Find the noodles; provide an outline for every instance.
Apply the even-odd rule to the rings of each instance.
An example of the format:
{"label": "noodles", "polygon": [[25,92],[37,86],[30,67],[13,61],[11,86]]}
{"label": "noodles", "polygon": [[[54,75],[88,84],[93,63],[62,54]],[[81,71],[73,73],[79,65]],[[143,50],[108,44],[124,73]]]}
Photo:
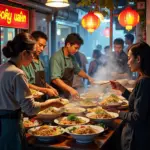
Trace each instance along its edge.
{"label": "noodles", "polygon": [[120,103],[120,98],[113,94],[110,95],[110,96],[104,99],[101,103],[103,105],[107,105],[111,104]]}
{"label": "noodles", "polygon": [[83,106],[95,106],[96,104],[90,100],[86,99],[81,101],[80,100],[80,105]]}
{"label": "noodles", "polygon": [[39,114],[56,114],[60,113],[60,109],[54,107],[50,107],[40,112]]}
{"label": "noodles", "polygon": [[88,109],[89,112],[94,112],[91,116],[90,114],[90,118],[97,119],[110,119],[114,117],[108,113],[110,112],[108,112],[100,107],[96,107],[98,108]]}
{"label": "noodles", "polygon": [[29,120],[29,118],[28,117],[24,117],[23,120],[23,124],[25,128],[37,126],[39,125],[39,122],[36,120]]}
{"label": "noodles", "polygon": [[65,111],[67,113],[81,113],[85,111],[85,109],[78,107],[74,107],[76,108],[66,108]]}
{"label": "noodles", "polygon": [[34,126],[34,122],[33,122],[29,120],[24,120],[23,123],[24,127],[30,127]]}
{"label": "noodles", "polygon": [[76,128],[78,127],[73,127],[70,131],[71,133],[80,134],[93,134],[97,133],[97,131],[91,127],[89,126],[82,126],[80,127]]}
{"label": "noodles", "polygon": [[72,114],[67,117],[64,117],[59,119],[59,124],[64,125],[77,125],[86,123],[87,122],[80,117],[76,117],[76,116]]}
{"label": "noodles", "polygon": [[41,126],[38,130],[37,128],[35,131],[32,131],[32,134],[38,136],[52,136],[61,134],[63,132],[60,127],[54,127],[46,125]]}

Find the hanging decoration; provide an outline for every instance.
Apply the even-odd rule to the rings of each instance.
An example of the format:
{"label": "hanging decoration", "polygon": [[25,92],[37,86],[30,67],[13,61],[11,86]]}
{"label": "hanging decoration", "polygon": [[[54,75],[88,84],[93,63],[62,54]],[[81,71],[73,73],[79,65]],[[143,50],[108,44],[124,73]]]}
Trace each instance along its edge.
{"label": "hanging decoration", "polygon": [[124,27],[126,28],[126,30],[130,31],[131,29],[139,23],[140,17],[138,13],[130,7],[128,7],[125,9],[119,14],[118,19],[119,23]]}
{"label": "hanging decoration", "polygon": [[100,20],[101,21],[105,20],[104,19],[104,16],[103,15],[100,11],[99,0],[96,0],[96,3],[94,13]]}
{"label": "hanging decoration", "polygon": [[[115,0],[115,3],[114,0],[98,0],[99,4],[98,4],[101,8],[105,8],[105,7],[109,9],[113,10],[115,6],[118,2],[120,0]],[[80,0],[78,4],[78,6],[85,7],[85,6],[89,6],[93,5],[97,3],[97,0]]]}
{"label": "hanging decoration", "polygon": [[103,30],[103,35],[108,38],[110,37],[110,29],[111,28],[107,27]]}
{"label": "hanging decoration", "polygon": [[104,18],[103,14],[99,11],[94,11],[94,13],[100,20],[101,21],[105,20],[104,19]]}
{"label": "hanging decoration", "polygon": [[86,29],[87,31],[91,33],[95,31],[99,26],[100,24],[100,19],[93,13],[95,12],[90,12],[84,16],[83,17],[81,21],[81,23],[82,27]]}
{"label": "hanging decoration", "polygon": [[59,7],[57,8],[63,7],[67,7],[71,4],[69,4],[68,0],[47,0],[46,4],[45,5],[52,7]]}

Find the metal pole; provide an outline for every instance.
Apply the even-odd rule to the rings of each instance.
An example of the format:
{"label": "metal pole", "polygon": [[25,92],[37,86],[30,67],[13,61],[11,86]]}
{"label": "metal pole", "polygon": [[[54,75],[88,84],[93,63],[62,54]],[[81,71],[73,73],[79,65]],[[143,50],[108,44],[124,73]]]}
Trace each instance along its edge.
{"label": "metal pole", "polygon": [[113,10],[110,9],[110,47],[112,51],[113,45]]}

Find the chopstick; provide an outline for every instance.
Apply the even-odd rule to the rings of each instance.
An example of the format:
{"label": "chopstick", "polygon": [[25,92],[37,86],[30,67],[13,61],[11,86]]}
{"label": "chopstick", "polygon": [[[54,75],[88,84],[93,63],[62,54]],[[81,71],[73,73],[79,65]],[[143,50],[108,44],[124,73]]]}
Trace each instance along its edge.
{"label": "chopstick", "polygon": [[[99,85],[104,85],[110,83],[110,81],[107,82],[98,84]],[[115,80],[114,80],[112,81],[117,81]]]}
{"label": "chopstick", "polygon": [[110,83],[110,82],[111,81],[99,84],[100,85],[102,85]]}

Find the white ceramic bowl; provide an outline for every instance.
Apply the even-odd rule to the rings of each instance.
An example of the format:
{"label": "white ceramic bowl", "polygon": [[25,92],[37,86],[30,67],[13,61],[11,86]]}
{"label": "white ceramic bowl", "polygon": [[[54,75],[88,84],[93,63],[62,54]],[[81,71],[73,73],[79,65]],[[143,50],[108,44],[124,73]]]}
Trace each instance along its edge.
{"label": "white ceramic bowl", "polygon": [[102,123],[107,122],[108,122],[112,120],[117,118],[119,115],[118,113],[111,112],[107,112],[113,117],[111,118],[94,118],[91,116],[97,114],[94,112],[90,113],[87,113],[86,116],[87,117],[93,121],[97,122],[98,123],[104,122]]}
{"label": "white ceramic bowl", "polygon": [[71,114],[81,114],[85,112],[86,110],[86,109],[79,107],[67,107],[67,109],[66,107],[64,111],[66,115],[67,113],[68,115]]}
{"label": "white ceramic bowl", "polygon": [[[40,128],[40,126],[38,127],[30,128],[28,131],[29,134],[35,137],[40,141],[44,141],[44,142],[48,141],[52,141],[56,139],[58,136],[62,135],[65,131],[66,130],[61,127],[59,127],[61,131],[61,133],[57,135],[45,135],[47,136],[34,135],[32,132]],[[58,126],[48,126],[54,128],[58,128]]]}
{"label": "white ceramic bowl", "polygon": [[75,139],[76,139],[77,142],[82,143],[87,143],[92,142],[95,138],[97,136],[104,131],[104,128],[100,127],[101,126],[87,125],[82,125],[82,128],[83,127],[89,126],[95,130],[97,132],[93,134],[81,134],[71,133],[70,129],[71,130],[74,128],[80,128],[81,127],[81,125],[76,125],[78,126],[74,126],[68,127],[64,130],[69,134]]}
{"label": "white ceramic bowl", "polygon": [[[59,125],[64,127],[73,126],[77,124],[62,124],[61,125],[60,120],[63,119],[68,118],[66,117],[61,117],[56,119],[55,118],[54,122]],[[90,120],[88,118],[79,116],[75,116],[85,121],[86,122],[78,124],[79,125],[83,125],[89,123]]]}
{"label": "white ceramic bowl", "polygon": [[48,120],[46,121],[51,120],[52,120],[59,117],[63,112],[64,110],[64,108],[57,108],[53,107],[53,109],[56,109],[57,113],[44,113],[44,110],[38,113],[36,117],[37,119],[44,120]]}

